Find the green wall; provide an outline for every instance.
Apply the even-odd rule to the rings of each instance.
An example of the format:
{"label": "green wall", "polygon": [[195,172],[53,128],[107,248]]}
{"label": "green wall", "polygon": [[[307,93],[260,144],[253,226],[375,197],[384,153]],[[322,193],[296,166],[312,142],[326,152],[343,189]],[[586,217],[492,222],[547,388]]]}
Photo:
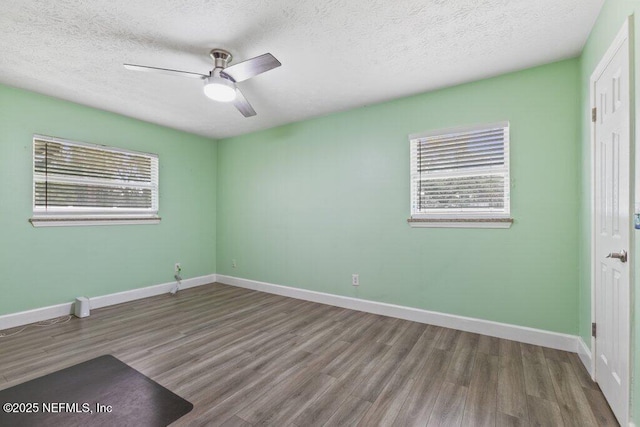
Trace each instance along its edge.
{"label": "green wall", "polygon": [[[182,262],[184,278],[215,273],[216,143],[211,140],[37,94],[0,85],[0,216],[0,315],[72,301],[75,296],[96,296],[173,281],[173,262]],[[34,133],[155,153],[159,154],[160,174],[160,224],[33,228],[28,221],[32,211],[32,137]]]}
{"label": "green wall", "polygon": [[[581,216],[580,239],[579,312],[579,334],[588,346],[591,341],[590,333],[591,317],[591,291],[590,246],[591,239],[590,196],[591,175],[590,164],[590,114],[589,85],[590,77],[598,63],[615,37],[627,17],[634,14],[631,22],[636,32],[632,40],[635,58],[633,62],[635,70],[635,112],[640,111],[637,106],[640,99],[640,68],[637,63],[640,56],[640,33],[636,16],[640,13],[640,1],[607,0],[604,5],[586,44],[580,59],[581,83],[581,107],[580,111],[581,125],[581,195],[580,208]],[[640,382],[637,377],[640,370],[640,353],[638,349],[640,338],[639,316],[640,310],[640,294],[637,290],[637,285],[640,281],[640,240],[635,236],[631,236],[635,239],[634,250],[630,251],[635,284],[632,293],[632,310],[633,314],[632,329],[632,393],[631,416],[637,425],[640,418]],[[636,113],[635,129],[639,129],[640,122]],[[640,201],[636,187],[635,203]],[[640,177],[636,172],[636,183]],[[636,164],[638,158],[636,153]]]}
{"label": "green wall", "polygon": [[[579,62],[572,59],[494,78],[267,130],[218,142],[217,273],[295,287],[572,334],[577,334],[578,214],[579,158]],[[409,134],[434,129],[509,119],[511,136],[512,215],[516,222],[511,229],[411,229],[406,222],[409,215]],[[360,273],[360,288],[350,286],[351,273]]]}

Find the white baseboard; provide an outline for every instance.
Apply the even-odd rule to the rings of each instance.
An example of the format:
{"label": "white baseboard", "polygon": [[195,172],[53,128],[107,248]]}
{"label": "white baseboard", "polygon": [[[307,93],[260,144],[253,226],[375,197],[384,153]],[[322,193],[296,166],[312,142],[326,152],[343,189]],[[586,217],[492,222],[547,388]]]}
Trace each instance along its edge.
{"label": "white baseboard", "polygon": [[[15,313],[0,316],[0,330],[8,329],[58,317],[68,315],[73,313],[73,302],[61,304]],[[173,288],[176,282],[170,282],[157,285],[89,298],[91,308],[95,309],[117,304],[167,293]],[[181,280],[180,289],[185,289],[212,283],[216,281],[216,274],[212,274],[203,276]]]}
{"label": "white baseboard", "polygon": [[[183,280],[179,289],[185,289],[215,282],[320,303],[387,316],[496,337],[578,353],[587,370],[591,373],[591,354],[584,342],[576,336],[520,326],[414,308],[330,294],[222,275],[212,274]],[[73,313],[73,302],[0,316],[0,330],[12,328]],[[157,285],[89,298],[91,308],[95,309],[167,293],[171,290],[176,282],[170,282]]]}
{"label": "white baseboard", "polygon": [[577,338],[577,347],[576,351],[581,361],[592,379],[594,378],[593,366],[593,362],[591,350],[589,347],[579,335]]}
{"label": "white baseboard", "polygon": [[217,281],[224,284],[310,301],[361,311],[428,324],[506,339],[572,352],[576,352],[578,336],[570,335],[526,327],[461,316],[366,300],[307,290],[240,278],[223,275],[217,275]]}
{"label": "white baseboard", "polygon": [[0,316],[0,330],[12,328],[32,323],[72,314],[73,310],[73,303],[65,303],[56,305],[35,309],[4,315]]}
{"label": "white baseboard", "polygon": [[[167,293],[175,286],[175,281],[167,283],[110,294],[102,296],[94,297],[89,297],[91,309],[95,309],[140,299]],[[181,280],[180,289],[186,289],[212,283],[216,281],[216,274],[209,275],[186,279]]]}

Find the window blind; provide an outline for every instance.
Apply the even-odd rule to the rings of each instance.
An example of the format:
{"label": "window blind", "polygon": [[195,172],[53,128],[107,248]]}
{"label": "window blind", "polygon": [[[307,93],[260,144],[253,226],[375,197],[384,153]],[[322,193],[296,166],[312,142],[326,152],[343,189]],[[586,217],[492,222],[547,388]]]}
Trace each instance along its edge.
{"label": "window blind", "polygon": [[138,214],[147,216],[158,215],[158,157],[154,155],[89,144],[67,141],[54,138],[35,136],[33,143],[33,151],[34,213],[45,213],[80,215],[85,214],[124,215]]}
{"label": "window blind", "polygon": [[472,218],[495,217],[505,217],[509,215],[509,126],[507,122],[496,124],[432,132],[410,137],[411,161],[411,212],[413,218],[447,217]]}

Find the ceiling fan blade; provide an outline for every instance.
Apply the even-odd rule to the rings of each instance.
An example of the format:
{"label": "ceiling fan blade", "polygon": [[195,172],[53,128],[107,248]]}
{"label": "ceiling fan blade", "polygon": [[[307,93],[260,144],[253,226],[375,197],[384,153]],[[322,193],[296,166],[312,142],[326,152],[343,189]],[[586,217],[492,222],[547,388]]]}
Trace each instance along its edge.
{"label": "ceiling fan blade", "polygon": [[208,77],[207,75],[196,73],[178,70],[159,68],[155,67],[145,66],[130,64],[124,64],[124,67],[129,70],[138,71],[149,72],[182,77],[187,77],[201,79]]}
{"label": "ceiling fan blade", "polygon": [[225,68],[221,73],[231,78],[236,82],[241,82],[257,75],[278,67],[282,65],[274,56],[269,53],[265,54],[261,55]]}
{"label": "ceiling fan blade", "polygon": [[238,88],[236,88],[236,97],[233,102],[235,107],[242,113],[244,117],[251,117],[256,115],[256,112]]}

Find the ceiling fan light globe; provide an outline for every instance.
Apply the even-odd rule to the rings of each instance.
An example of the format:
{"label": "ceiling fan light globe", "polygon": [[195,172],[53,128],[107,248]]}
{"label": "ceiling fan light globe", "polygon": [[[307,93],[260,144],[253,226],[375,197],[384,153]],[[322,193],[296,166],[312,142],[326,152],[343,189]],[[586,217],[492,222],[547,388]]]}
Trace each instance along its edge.
{"label": "ceiling fan light globe", "polygon": [[231,102],[235,100],[236,96],[236,89],[234,83],[224,78],[215,76],[212,76],[205,79],[204,92],[206,96],[216,101],[223,102]]}

